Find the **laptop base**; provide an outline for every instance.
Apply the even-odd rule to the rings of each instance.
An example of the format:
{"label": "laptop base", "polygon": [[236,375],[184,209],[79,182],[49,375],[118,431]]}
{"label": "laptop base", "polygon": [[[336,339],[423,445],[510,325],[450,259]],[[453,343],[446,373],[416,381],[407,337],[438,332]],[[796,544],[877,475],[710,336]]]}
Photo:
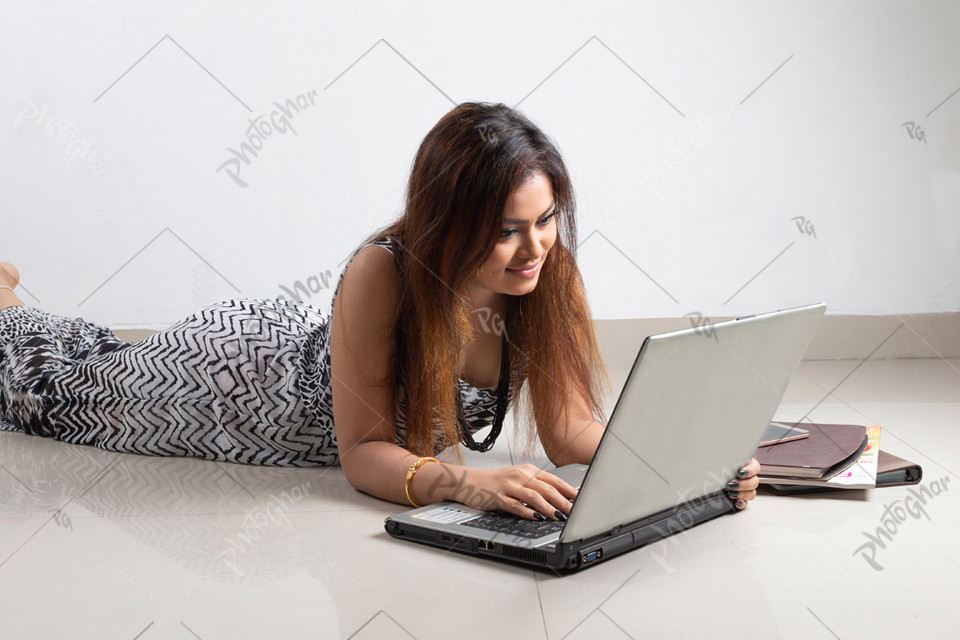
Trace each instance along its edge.
{"label": "laptop base", "polygon": [[587,539],[537,547],[502,543],[495,539],[485,539],[467,535],[458,536],[448,531],[435,530],[387,518],[385,522],[385,530],[394,537],[461,553],[545,568],[564,573],[573,572],[667,537],[734,510],[733,501],[720,491],[666,510],[630,524],[617,527],[610,531]]}

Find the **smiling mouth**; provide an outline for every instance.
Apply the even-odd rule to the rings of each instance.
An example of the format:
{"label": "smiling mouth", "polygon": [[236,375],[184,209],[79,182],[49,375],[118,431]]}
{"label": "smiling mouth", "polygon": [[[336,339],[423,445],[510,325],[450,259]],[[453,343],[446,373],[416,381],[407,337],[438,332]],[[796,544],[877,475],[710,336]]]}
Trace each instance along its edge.
{"label": "smiling mouth", "polygon": [[533,277],[534,274],[538,272],[541,265],[542,261],[534,264],[530,266],[514,268],[506,268],[507,271],[519,276],[524,277]]}

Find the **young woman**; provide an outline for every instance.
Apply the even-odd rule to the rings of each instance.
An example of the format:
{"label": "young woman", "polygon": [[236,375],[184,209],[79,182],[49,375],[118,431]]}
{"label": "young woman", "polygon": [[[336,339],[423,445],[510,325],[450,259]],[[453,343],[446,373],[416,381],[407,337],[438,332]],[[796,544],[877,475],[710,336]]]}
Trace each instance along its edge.
{"label": "young woman", "polygon": [[[577,491],[556,476],[528,464],[489,469],[436,461],[435,454],[452,445],[461,463],[460,445],[485,452],[498,436],[508,405],[522,416],[528,446],[537,437],[553,464],[590,463],[604,429],[599,380],[607,377],[599,355],[576,258],[575,200],[568,172],[553,142],[522,114],[502,104],[463,103],[444,115],[426,136],[415,157],[402,216],[369,236],[351,257],[335,288],[329,316],[297,301],[240,298],[217,303],[138,343],[122,343],[106,328],[24,306],[14,292],[20,274],[8,262],[0,264],[0,428],[118,451],[152,455],[187,456],[260,465],[313,466],[339,464],[355,488],[396,503],[419,505],[451,498],[482,509],[507,511],[524,518],[564,519]],[[728,486],[731,498],[741,510],[756,494],[758,464],[753,459]],[[488,437],[478,444],[472,433],[492,424]]]}

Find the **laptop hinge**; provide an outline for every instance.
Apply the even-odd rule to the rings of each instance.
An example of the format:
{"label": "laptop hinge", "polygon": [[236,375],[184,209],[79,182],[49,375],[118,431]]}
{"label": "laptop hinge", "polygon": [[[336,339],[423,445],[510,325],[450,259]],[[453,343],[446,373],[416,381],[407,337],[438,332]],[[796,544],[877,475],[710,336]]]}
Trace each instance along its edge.
{"label": "laptop hinge", "polygon": [[674,516],[684,508],[697,508],[709,501],[718,499],[727,500],[724,490],[714,492],[665,509],[632,523],[624,523],[616,525],[608,531],[597,534],[581,540],[581,546],[586,547],[606,538],[612,537],[644,527],[656,522]]}

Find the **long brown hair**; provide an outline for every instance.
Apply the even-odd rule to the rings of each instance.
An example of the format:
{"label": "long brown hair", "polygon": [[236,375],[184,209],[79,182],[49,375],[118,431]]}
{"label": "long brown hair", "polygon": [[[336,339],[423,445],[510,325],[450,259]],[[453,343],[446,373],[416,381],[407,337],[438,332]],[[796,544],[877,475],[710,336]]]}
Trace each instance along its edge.
{"label": "long brown hair", "polygon": [[581,275],[576,263],[577,237],[574,194],[568,172],[554,142],[520,112],[504,104],[466,102],[446,113],[424,138],[415,157],[407,188],[405,212],[397,219],[368,236],[364,244],[388,234],[400,245],[400,287],[395,339],[394,385],[403,385],[406,397],[406,448],[419,455],[433,455],[437,449],[456,444],[457,460],[462,462],[455,412],[456,381],[462,365],[461,353],[475,336],[465,292],[467,284],[495,248],[502,229],[507,198],[538,171],[549,179],[556,204],[558,232],[556,242],[547,255],[534,291],[522,296],[506,295],[505,339],[509,348],[511,388],[515,389],[515,425],[518,413],[524,415],[525,451],[529,454],[537,435],[545,442],[558,436],[549,428],[570,411],[570,397],[585,397],[593,415],[604,421],[599,375],[609,388],[609,380],[598,350]]}

